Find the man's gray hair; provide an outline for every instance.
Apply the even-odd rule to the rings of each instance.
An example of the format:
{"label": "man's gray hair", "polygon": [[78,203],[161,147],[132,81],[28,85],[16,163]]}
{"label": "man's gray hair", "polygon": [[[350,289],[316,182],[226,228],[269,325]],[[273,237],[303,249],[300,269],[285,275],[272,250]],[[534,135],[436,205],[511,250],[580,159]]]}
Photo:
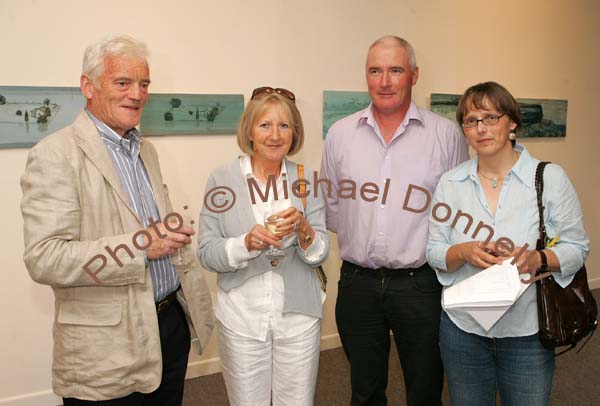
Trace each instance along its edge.
{"label": "man's gray hair", "polygon": [[398,46],[406,49],[409,55],[409,59],[411,70],[415,70],[417,68],[416,55],[413,47],[408,41],[403,38],[397,36],[391,35],[387,35],[378,39],[369,47],[367,56],[373,47],[380,45],[385,45]]}
{"label": "man's gray hair", "polygon": [[115,35],[106,38],[96,43],[92,44],[86,48],[84,55],[82,67],[82,73],[88,76],[96,86],[98,81],[104,70],[105,57],[116,56],[137,57],[144,60],[148,59],[148,49],[144,43],[126,35]]}

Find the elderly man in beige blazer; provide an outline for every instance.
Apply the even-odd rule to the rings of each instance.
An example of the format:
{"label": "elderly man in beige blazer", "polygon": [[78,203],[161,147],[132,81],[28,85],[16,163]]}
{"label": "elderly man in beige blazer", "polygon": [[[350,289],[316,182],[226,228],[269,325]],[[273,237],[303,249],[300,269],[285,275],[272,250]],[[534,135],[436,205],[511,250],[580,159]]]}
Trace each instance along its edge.
{"label": "elderly man in beige blazer", "polygon": [[[117,36],[90,46],[85,52],[81,88],[87,100],[86,108],[71,125],[45,138],[31,150],[21,182],[23,197],[21,207],[24,220],[25,249],[24,260],[32,279],[52,287],[55,297],[53,368],[53,387],[56,394],[63,397],[65,406],[91,404],[98,400],[103,405],[181,405],[184,380],[191,340],[200,354],[211,333],[214,322],[211,301],[199,263],[189,245],[193,229],[179,222],[177,226],[162,222],[172,211],[166,186],[163,181],[155,148],[146,139],[142,140],[135,127],[139,122],[148,94],[150,79],[145,45],[129,37]],[[181,257],[177,265],[172,264],[171,257],[179,248]]]}

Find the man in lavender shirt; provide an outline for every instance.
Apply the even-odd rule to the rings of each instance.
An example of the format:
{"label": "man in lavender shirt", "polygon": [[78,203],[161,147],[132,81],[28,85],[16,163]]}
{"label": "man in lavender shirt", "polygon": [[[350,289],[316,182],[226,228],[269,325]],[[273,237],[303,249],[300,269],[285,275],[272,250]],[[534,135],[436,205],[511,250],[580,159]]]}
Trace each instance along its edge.
{"label": "man in lavender shirt", "polygon": [[[336,320],[343,347],[351,365],[352,405],[386,405],[387,376],[391,329],[404,373],[407,405],[442,405],[443,372],[438,345],[441,287],[434,272],[426,262],[425,252],[428,230],[428,209],[419,214],[407,209],[420,209],[429,204],[425,193],[416,189],[408,194],[410,184],[428,190],[432,195],[440,175],[468,159],[468,150],[462,134],[454,123],[417,106],[411,101],[412,87],[416,84],[419,73],[413,48],[405,39],[387,35],[374,42],[368,50],[366,75],[371,104],[365,109],[340,120],[332,126],[327,136],[323,153],[321,178],[329,179],[332,187],[327,190],[327,227],[337,234],[341,257],[343,261],[336,305]],[[347,198],[348,179],[371,192]],[[363,186],[368,181],[377,185]]]}

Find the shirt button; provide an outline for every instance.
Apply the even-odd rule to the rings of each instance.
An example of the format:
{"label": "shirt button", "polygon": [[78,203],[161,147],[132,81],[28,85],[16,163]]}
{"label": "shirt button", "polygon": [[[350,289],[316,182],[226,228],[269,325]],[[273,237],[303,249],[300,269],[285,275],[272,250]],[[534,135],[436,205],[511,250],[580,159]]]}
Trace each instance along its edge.
{"label": "shirt button", "polygon": [[377,234],[381,236],[385,234],[383,232],[379,232],[379,233]]}
{"label": "shirt button", "polygon": [[411,276],[414,276],[414,272],[410,271],[412,272],[409,272],[410,277]]}

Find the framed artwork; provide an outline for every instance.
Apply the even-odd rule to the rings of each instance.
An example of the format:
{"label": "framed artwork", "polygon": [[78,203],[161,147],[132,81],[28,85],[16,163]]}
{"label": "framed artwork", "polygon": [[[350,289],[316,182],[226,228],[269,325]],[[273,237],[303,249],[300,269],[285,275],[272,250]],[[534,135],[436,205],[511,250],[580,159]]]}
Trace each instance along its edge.
{"label": "framed artwork", "polygon": [[140,128],[143,135],[177,135],[220,134],[235,134],[238,126],[239,120],[244,108],[244,99],[242,94],[226,94],[220,95],[212,94],[150,94],[142,115]]}
{"label": "framed artwork", "polygon": [[[559,99],[541,99],[517,98],[521,110],[522,120],[522,125],[518,130],[518,135],[520,138],[549,137],[566,137],[566,125],[568,101]],[[431,93],[431,110],[456,122],[456,109],[461,95],[451,94],[443,94]]]}
{"label": "framed artwork", "polygon": [[[41,87],[19,86],[0,86],[0,148],[16,148],[31,147],[45,136],[71,124],[85,105],[86,101],[78,87]],[[172,135],[235,134],[240,116],[244,107],[243,95],[159,94],[150,94],[143,113],[140,126],[143,135]]]}
{"label": "framed artwork", "polygon": [[17,86],[0,86],[0,148],[8,148],[31,147],[45,136],[70,124],[85,105],[85,99],[78,87],[39,87]]}
{"label": "framed artwork", "polygon": [[332,124],[338,120],[344,117],[366,108],[371,102],[368,92],[360,91],[324,91],[323,104],[323,139],[325,139]]}

